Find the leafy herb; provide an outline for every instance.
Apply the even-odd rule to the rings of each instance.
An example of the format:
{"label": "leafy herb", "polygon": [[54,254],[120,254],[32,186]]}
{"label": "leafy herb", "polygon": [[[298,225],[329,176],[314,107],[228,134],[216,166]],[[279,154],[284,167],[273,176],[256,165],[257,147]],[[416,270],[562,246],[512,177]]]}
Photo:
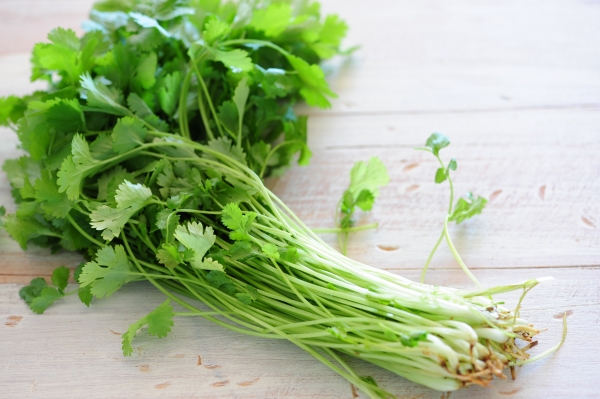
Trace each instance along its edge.
{"label": "leafy herb", "polygon": [[[340,354],[362,358],[416,382],[445,392],[471,384],[486,385],[507,366],[521,363],[529,355],[516,348],[515,339],[530,340],[537,332],[491,298],[492,293],[533,288],[539,280],[472,292],[423,285],[347,259],[324,244],[264,185],[260,177],[280,173],[298,151],[303,164],[311,154],[306,148],[306,118],[294,116],[291,106],[302,97],[310,105],[327,106],[331,93],[316,62],[337,52],[347,26],[334,15],[321,22],[318,4],[262,1],[256,8],[219,2],[158,1],[154,2],[108,0],[97,4],[86,25],[88,32],[80,39],[71,31],[56,28],[49,36],[50,43],[36,45],[33,56],[33,79],[48,80],[49,90],[23,98],[7,97],[0,104],[0,122],[16,129],[26,156],[4,163],[18,208],[15,214],[1,216],[4,227],[23,248],[30,244],[82,252],[90,260],[74,272],[80,289],[65,293],[69,272],[62,267],[52,273],[52,288],[42,279],[35,279],[19,293],[35,313],[42,313],[51,303],[76,292],[84,305],[111,295],[129,282],[147,280],[168,298],[165,302],[133,324],[123,336],[123,354],[131,356],[136,332],[147,325],[149,334],[162,338],[170,333],[174,316],[202,316],[235,331],[267,338],[287,338],[339,373],[372,398],[391,396],[370,377],[359,377]],[[371,160],[353,168],[346,207],[349,225],[355,206],[367,211],[388,177],[379,160]],[[480,211],[482,203],[471,196],[448,212],[458,222]],[[437,135],[426,147],[437,157],[448,141]],[[442,165],[447,181],[457,162]],[[195,307],[198,300],[212,308],[210,313]],[[184,309],[175,313],[171,300]]]}
{"label": "leafy herb", "polygon": [[415,149],[431,152],[439,162],[440,166],[436,171],[435,178],[435,183],[439,184],[447,180],[450,188],[450,194],[449,205],[442,232],[439,238],[431,252],[424,266],[421,276],[421,283],[424,282],[426,273],[429,265],[442,240],[445,238],[448,245],[455,258],[463,270],[480,289],[482,289],[481,284],[469,270],[456,250],[448,232],[448,223],[453,221],[458,224],[467,219],[481,213],[487,202],[486,198],[480,197],[475,198],[471,192],[466,194],[466,198],[459,198],[454,205],[454,190],[450,172],[457,170],[457,161],[453,157],[446,166],[439,155],[440,150],[450,145],[450,140],[445,136],[439,133],[433,133],[426,141],[425,147],[420,147]]}
{"label": "leafy herb", "polygon": [[[357,207],[364,211],[371,211],[375,200],[379,193],[379,189],[389,183],[389,176],[384,165],[377,157],[373,157],[368,162],[360,161],[355,164],[350,173],[350,184],[348,188],[344,193],[338,205],[337,215],[338,213],[337,223],[339,227],[338,234],[338,240],[342,254],[346,255],[347,249],[347,240],[349,232],[358,230],[353,227],[355,222],[353,219],[354,213]],[[360,230],[371,228],[377,228],[377,223],[365,226],[361,226]]]}

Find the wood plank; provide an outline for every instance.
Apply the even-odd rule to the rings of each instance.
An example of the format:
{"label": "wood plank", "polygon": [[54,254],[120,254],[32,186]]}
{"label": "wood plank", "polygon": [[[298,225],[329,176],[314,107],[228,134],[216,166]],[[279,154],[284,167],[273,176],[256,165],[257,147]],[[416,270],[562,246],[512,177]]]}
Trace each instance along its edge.
{"label": "wood plank", "polygon": [[[5,397],[54,398],[120,398],[124,396],[147,398],[352,398],[351,387],[346,381],[288,342],[254,338],[231,332],[201,319],[177,318],[172,333],[166,338],[158,340],[143,333],[133,342],[136,348],[133,357],[122,358],[120,334],[133,322],[163,301],[162,295],[145,283],[130,284],[109,298],[98,301],[88,309],[72,297],[54,305],[43,316],[33,315],[19,298],[17,285],[4,285],[0,291],[0,344],[3,360],[0,364],[0,387]],[[540,336],[540,344],[532,353],[539,353],[555,344],[561,338],[561,314],[568,310],[569,334],[564,347],[553,356],[519,369],[517,380],[498,380],[488,389],[475,387],[451,393],[452,399],[503,398],[512,395],[516,398],[540,397],[563,398],[577,391],[577,398],[594,398],[600,390],[600,381],[597,377],[597,360],[600,335],[593,333],[600,321],[600,268],[586,269],[523,270],[518,276],[506,271],[480,270],[483,285],[505,284],[550,273],[557,279],[540,285],[530,292],[524,303],[523,315],[537,326],[550,328]],[[362,375],[371,375],[384,387],[401,398],[439,398],[440,394],[407,381],[357,360],[352,362]],[[463,274],[453,271],[437,271],[430,276],[433,283],[468,288],[473,286]],[[520,293],[498,296],[514,306]],[[414,279],[418,277],[417,271],[404,271],[403,275]]]}
{"label": "wood plank", "polygon": [[[596,45],[600,40],[600,9],[594,1],[562,0],[545,1],[542,7],[536,1],[495,1],[482,3],[474,0],[412,2],[408,0],[372,0],[366,13],[363,3],[338,0],[321,1],[325,12],[338,13],[350,26],[346,43],[363,46],[350,58],[333,62],[332,88],[340,95],[333,103],[333,111],[341,113],[460,110],[495,109],[516,109],[541,106],[575,107],[600,104],[600,77],[597,72],[600,60]],[[0,3],[0,55],[30,52],[34,43],[45,40],[48,31],[57,25],[81,31],[80,24],[86,17],[93,1],[45,0],[5,0]]]}
{"label": "wood plank", "polygon": [[[447,200],[446,188],[432,184],[435,163],[425,154],[412,151],[433,131],[441,130],[454,140],[444,155],[457,157],[456,187],[459,194],[470,189],[493,199],[483,215],[451,229],[457,247],[484,285],[503,284],[549,274],[558,279],[535,288],[526,301],[524,315],[538,326],[547,326],[537,353],[560,339],[560,314],[568,310],[570,333],[564,347],[555,356],[520,369],[517,381],[497,381],[491,389],[470,388],[441,398],[569,397],[594,398],[600,390],[597,373],[600,313],[600,162],[597,156],[600,146],[600,54],[596,49],[600,36],[598,1],[571,0],[479,2],[474,0],[442,1],[372,0],[366,13],[364,3],[335,0],[322,0],[324,11],[339,13],[350,25],[348,44],[363,45],[352,57],[330,63],[332,88],[339,94],[330,111],[303,111],[311,114],[309,141],[315,155],[309,168],[293,167],[284,178],[269,181],[270,186],[312,227],[329,227],[335,203],[346,186],[349,168],[356,160],[378,155],[389,167],[392,178],[372,213],[362,216],[359,223],[380,222],[380,229],[351,236],[350,257],[417,279],[427,253],[437,237]],[[347,398],[354,396],[349,384],[288,342],[262,340],[235,334],[201,320],[178,320],[171,337],[158,341],[142,333],[135,356],[125,359],[120,353],[120,333],[163,300],[160,294],[145,284],[134,284],[87,309],[73,297],[49,309],[45,316],[33,315],[18,297],[19,285],[0,285],[0,350],[0,391],[8,397],[61,398],[79,397],[258,398],[270,397]],[[3,0],[0,7],[0,95],[27,93],[44,86],[29,84],[29,52],[34,43],[44,40],[49,30],[58,25],[78,30],[89,9],[92,0]],[[61,263],[73,268],[82,260],[78,255],[63,253],[52,256],[45,250],[33,248],[24,253],[4,232],[0,232],[0,282],[24,283],[37,274],[46,276]],[[370,375],[401,398],[439,398],[439,394],[357,361],[361,374]],[[441,249],[427,278],[430,283],[471,288],[446,249]],[[17,156],[15,134],[1,129],[0,161]],[[0,203],[14,211],[5,175],[0,172]],[[505,296],[514,305],[517,293]]]}
{"label": "wood plank", "polygon": [[368,112],[375,113],[400,111],[506,109],[545,105],[600,104],[600,77],[597,72],[600,61],[600,53],[596,49],[600,36],[600,9],[596,1],[552,0],[541,3],[534,1],[486,1],[463,0],[450,2],[432,0],[416,2],[407,0],[382,0],[369,2],[367,12],[364,2],[323,1],[323,10],[338,13],[350,26],[347,43],[362,45],[350,60],[341,62],[342,69],[331,77],[332,87],[340,96],[333,104],[333,111],[345,114]]}
{"label": "wood plank", "polygon": [[[313,117],[310,124],[309,142],[315,154],[309,167],[294,167],[281,179],[270,181],[271,187],[310,227],[332,227],[334,209],[349,181],[349,172],[354,162],[378,155],[388,167],[392,182],[383,190],[372,212],[361,219],[360,223],[379,222],[380,230],[355,233],[349,245],[349,257],[384,268],[421,268],[440,233],[449,195],[447,184],[440,186],[433,183],[437,162],[430,154],[414,151],[414,147],[423,145],[429,134],[441,128],[452,140],[452,145],[441,153],[444,159],[457,158],[459,167],[454,176],[455,189],[458,196],[470,190],[491,200],[483,214],[451,229],[457,247],[470,267],[508,267],[600,265],[600,204],[600,162],[597,155],[600,150],[600,111],[591,110],[540,110],[524,112],[462,114],[437,114],[425,119],[422,115],[364,116],[336,118]],[[457,268],[455,261],[443,246],[432,267]],[[335,236],[328,236],[328,242],[335,246]],[[391,252],[380,248],[395,248]]]}

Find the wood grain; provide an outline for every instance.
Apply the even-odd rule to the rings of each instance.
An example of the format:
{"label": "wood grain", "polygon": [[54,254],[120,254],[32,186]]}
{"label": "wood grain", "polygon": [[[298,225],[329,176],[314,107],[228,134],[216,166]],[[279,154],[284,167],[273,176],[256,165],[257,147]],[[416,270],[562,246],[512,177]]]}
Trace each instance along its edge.
{"label": "wood grain", "polygon": [[[524,315],[538,326],[548,327],[535,351],[539,353],[560,339],[562,313],[568,313],[569,335],[563,348],[551,357],[520,369],[517,380],[497,381],[490,389],[471,388],[449,394],[431,391],[358,361],[353,362],[363,375],[370,375],[400,398],[596,398],[600,389],[597,375],[600,340],[600,157],[600,52],[596,50],[600,37],[600,2],[591,0],[501,1],[375,0],[370,3],[322,0],[324,11],[339,13],[351,26],[347,43],[363,46],[352,57],[329,63],[329,80],[339,96],[329,111],[298,109],[309,114],[309,142],[314,154],[310,167],[292,167],[283,178],[268,180],[268,185],[311,227],[331,227],[334,205],[348,183],[348,172],[354,162],[377,154],[389,168],[392,181],[382,192],[373,211],[360,217],[359,223],[379,222],[379,229],[351,235],[349,250],[350,257],[415,279],[439,233],[448,195],[447,187],[432,183],[436,164],[426,154],[414,151],[432,131],[442,131],[454,141],[442,155],[459,159],[454,181],[458,194],[471,190],[491,200],[483,215],[450,229],[457,248],[484,286],[503,284],[551,274],[557,279],[533,289],[524,304]],[[133,322],[164,300],[148,284],[130,284],[113,296],[86,308],[71,297],[50,308],[44,316],[33,315],[18,297],[19,284],[0,285],[0,396],[12,398],[351,398],[362,394],[291,343],[241,336],[199,319],[177,319],[172,335],[160,341],[143,333],[136,339],[134,357],[122,358],[119,335]],[[28,52],[56,25],[79,30],[92,0],[2,0],[0,8],[0,95],[25,94],[44,86],[29,82]],[[78,254],[52,254],[36,247],[23,252],[4,232],[0,232],[0,283],[25,283],[37,275],[48,277],[54,267],[63,264],[73,268],[83,259]],[[459,287],[472,287],[443,246],[433,261],[427,282]],[[15,134],[1,128],[0,161],[20,155]],[[0,173],[0,203],[14,211],[7,179]],[[517,292],[505,299],[514,305]],[[335,236],[325,237],[335,246]]]}
{"label": "wood grain", "polygon": [[[122,358],[120,336],[130,324],[163,301],[163,296],[148,284],[137,283],[128,285],[111,297],[86,308],[75,298],[65,299],[48,310],[43,316],[33,315],[18,297],[19,285],[5,285],[0,292],[0,343],[4,360],[0,365],[0,384],[6,397],[53,398],[113,398],[132,397],[155,398],[163,397],[178,398],[351,398],[351,387],[347,382],[290,343],[244,336],[224,329],[200,319],[177,318],[172,332],[167,338],[157,339],[142,332],[134,341],[134,355],[129,358]],[[600,324],[600,270],[596,268],[573,273],[571,269],[558,268],[550,270],[526,270],[514,275],[487,270],[479,274],[484,285],[505,284],[550,273],[557,279],[537,286],[524,301],[523,315],[537,326],[549,328],[539,337],[540,343],[534,352],[539,353],[555,344],[561,338],[561,314],[568,310],[569,335],[563,348],[553,356],[518,370],[517,380],[498,380],[488,390],[475,387],[451,393],[451,398],[501,398],[514,391],[514,398],[540,397],[563,398],[577,390],[577,398],[594,398],[600,388],[596,375],[600,336],[589,330]],[[351,360],[362,375],[371,375],[384,387],[401,398],[440,398],[440,393],[419,386],[357,360]],[[432,283],[471,288],[473,284],[459,273],[445,270],[432,273]],[[520,293],[500,296],[514,306]],[[419,278],[416,270],[401,273],[410,278]],[[573,387],[574,376],[587,383]],[[15,317],[22,317],[16,324]]]}

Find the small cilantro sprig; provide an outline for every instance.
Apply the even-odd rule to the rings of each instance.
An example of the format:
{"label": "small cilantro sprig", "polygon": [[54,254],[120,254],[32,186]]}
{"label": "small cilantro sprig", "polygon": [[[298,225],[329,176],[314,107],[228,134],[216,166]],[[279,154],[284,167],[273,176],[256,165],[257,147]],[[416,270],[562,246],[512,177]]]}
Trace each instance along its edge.
{"label": "small cilantro sprig", "polygon": [[[342,254],[346,255],[347,251],[347,246],[348,234],[353,231],[357,231],[357,228],[353,228],[355,221],[353,218],[356,210],[358,208],[364,211],[370,211],[379,193],[379,189],[389,183],[389,176],[384,164],[376,157],[372,157],[368,162],[362,161],[356,162],[350,173],[350,183],[348,188],[344,193],[338,205],[338,209],[336,213],[336,223],[339,227],[338,236],[338,240]],[[360,230],[378,227],[376,223],[360,227]]]}
{"label": "small cilantro sprig", "polygon": [[160,338],[167,336],[174,324],[173,320],[174,312],[169,299],[168,299],[147,315],[143,317],[136,322],[130,325],[127,331],[122,336],[122,349],[124,356],[131,356],[133,352],[132,342],[137,333],[142,327],[147,326],[148,333],[157,337]]}
{"label": "small cilantro sprig", "polygon": [[442,241],[445,238],[448,245],[455,258],[465,272],[478,287],[482,288],[481,284],[469,270],[456,250],[450,237],[448,231],[448,222],[455,222],[458,224],[476,215],[481,213],[487,202],[485,198],[478,196],[476,199],[471,192],[466,193],[466,198],[460,198],[454,204],[454,189],[450,171],[457,170],[457,161],[453,157],[446,165],[442,160],[439,154],[440,150],[450,145],[450,139],[442,134],[435,132],[427,140],[424,147],[419,147],[414,149],[429,152],[433,154],[439,162],[440,166],[436,171],[434,180],[436,184],[440,184],[447,180],[449,184],[450,192],[449,207],[444,222],[444,226],[440,236],[429,255],[422,272],[420,282],[424,282],[426,273],[429,265],[434,255]]}
{"label": "small cilantro sprig", "polygon": [[[56,301],[70,295],[77,293],[82,302],[87,306],[91,304],[92,297],[87,287],[81,287],[68,293],[64,291],[67,287],[70,275],[70,271],[66,266],[61,266],[53,270],[51,277],[51,282],[52,286],[48,286],[47,282],[41,277],[32,279],[29,285],[22,287],[19,292],[19,296],[26,302],[34,313],[43,314],[46,309]],[[77,278],[81,272],[83,263],[76,269],[74,277]]]}

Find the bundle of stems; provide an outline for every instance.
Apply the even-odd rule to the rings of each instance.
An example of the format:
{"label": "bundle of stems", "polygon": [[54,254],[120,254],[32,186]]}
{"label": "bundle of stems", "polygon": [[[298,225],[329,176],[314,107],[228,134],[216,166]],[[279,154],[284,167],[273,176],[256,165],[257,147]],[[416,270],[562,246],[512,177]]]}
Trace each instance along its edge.
{"label": "bundle of stems", "polygon": [[[182,169],[195,170],[207,180],[199,186],[206,195],[204,206],[193,209],[183,207],[171,209],[155,194],[144,205],[148,207],[163,206],[177,222],[174,235],[180,243],[175,255],[181,258],[168,267],[156,261],[158,251],[169,246],[169,220],[162,225],[163,235],[142,233],[140,227],[143,218],[131,216],[114,240],[124,245],[130,268],[126,272],[128,280],[147,279],[172,301],[188,309],[186,315],[198,315],[232,330],[255,336],[288,340],[302,348],[372,397],[389,395],[371,379],[358,376],[339,353],[360,358],[413,381],[441,391],[448,391],[471,385],[488,385],[494,376],[504,378],[502,369],[524,363],[530,356],[525,352],[533,345],[532,338],[540,332],[518,316],[518,311],[510,311],[493,300],[492,294],[522,289],[527,290],[539,283],[541,279],[530,280],[523,283],[473,292],[417,283],[387,272],[355,262],[332,249],[298,219],[288,207],[269,190],[255,173],[232,157],[183,138],[160,133],[161,137],[130,150],[121,162],[141,156],[154,157]],[[192,232],[192,224],[196,231],[215,233],[214,244],[201,266],[184,253],[187,243],[178,232]],[[94,261],[84,266],[79,279],[83,287],[103,284],[109,275],[93,275]],[[96,229],[105,230],[98,220],[98,205],[81,201],[75,208],[91,220]],[[123,183],[116,197],[123,196],[127,187],[160,192],[159,178],[147,186]],[[101,251],[107,245],[85,232],[88,226],[80,226],[71,218],[76,228]],[[114,160],[108,159],[97,165],[96,174],[115,166]],[[228,190],[243,187],[245,193],[219,194],[214,185]],[[209,306],[213,312],[207,312],[182,297],[196,299]],[[530,343],[522,349],[517,346],[518,339]],[[132,335],[123,338],[130,343]]]}

